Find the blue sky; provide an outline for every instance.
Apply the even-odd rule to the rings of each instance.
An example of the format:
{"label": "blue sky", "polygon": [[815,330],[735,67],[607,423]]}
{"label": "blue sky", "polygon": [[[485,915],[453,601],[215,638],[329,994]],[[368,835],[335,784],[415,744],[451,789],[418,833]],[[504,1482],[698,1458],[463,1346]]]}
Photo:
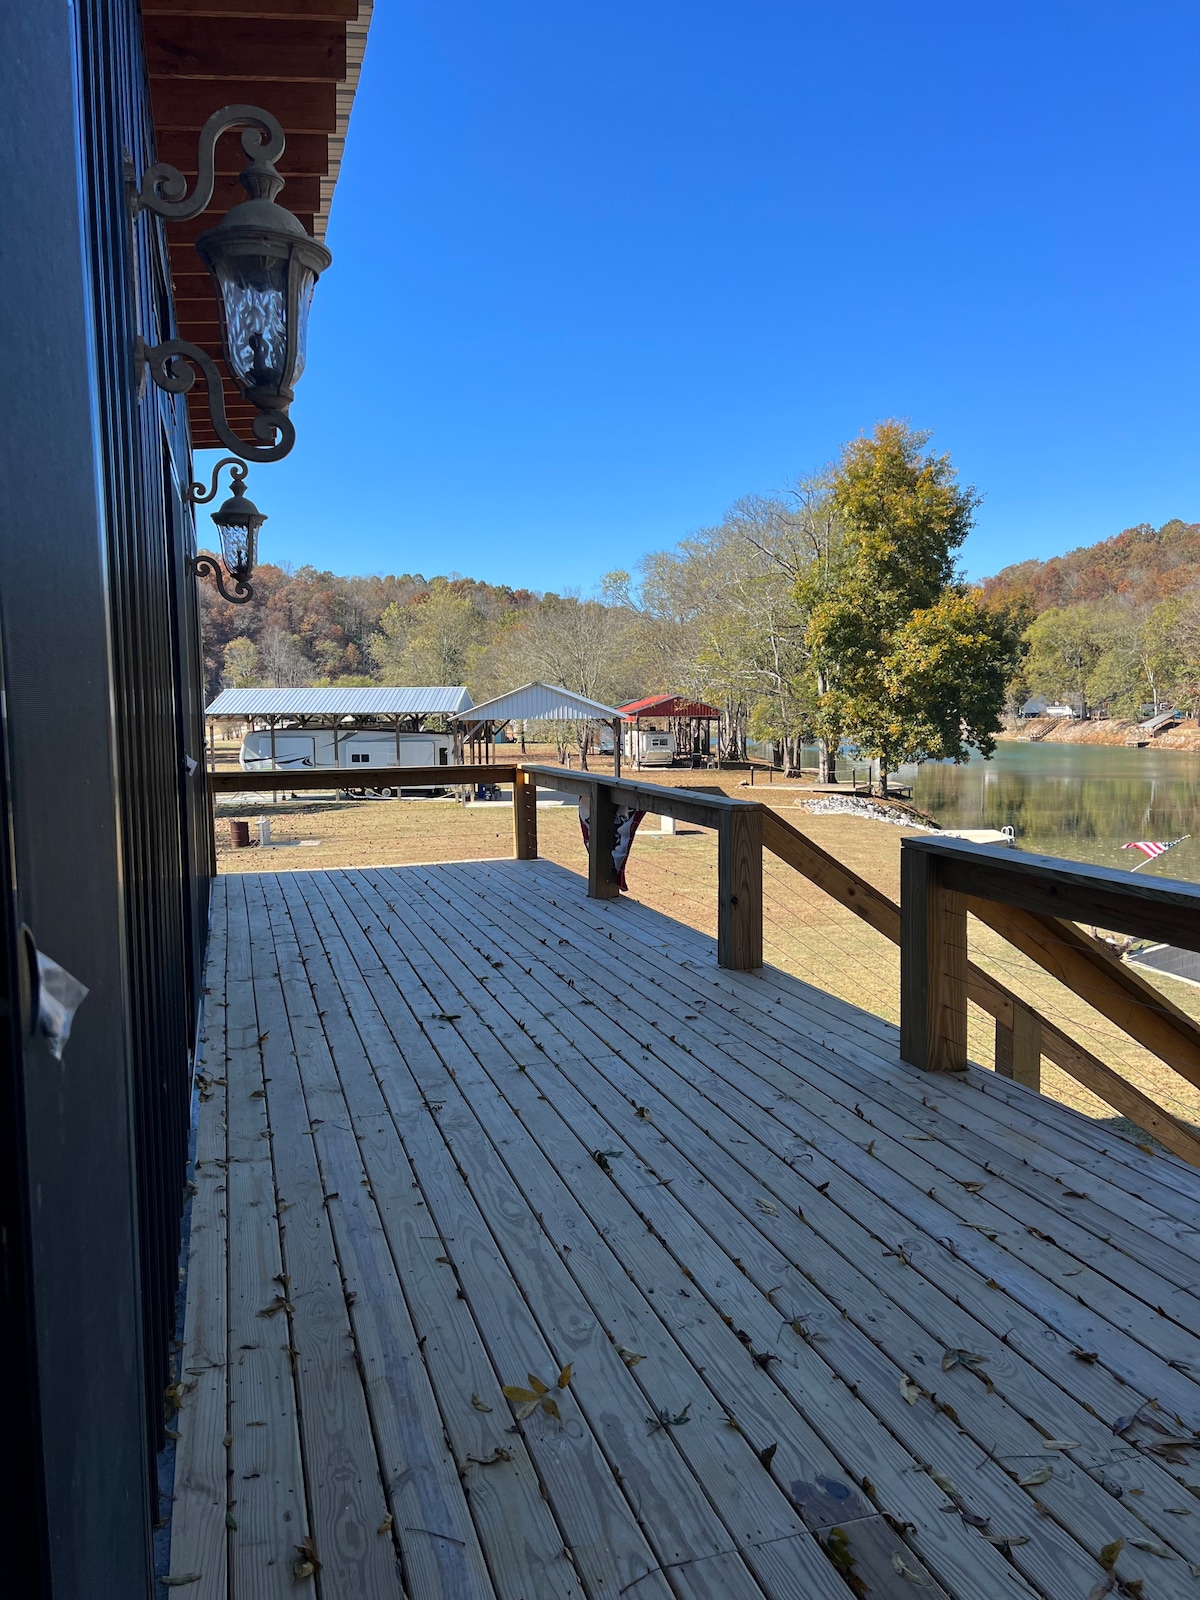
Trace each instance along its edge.
{"label": "blue sky", "polygon": [[740,494],[772,491],[835,456],[841,442],[891,414],[928,429],[985,497],[965,558],[971,576],[1103,538],[1137,521],[1197,520],[1197,179],[1200,7],[1187,0],[1012,0],[984,5],[958,0],[612,0],[391,0],[377,7],[328,237],[335,263],[316,291],[308,366],[293,411],[299,443],[285,463],[251,472],[251,493],[267,513],[261,558],[356,572],[458,572],[537,589],[582,587],[718,518]]}

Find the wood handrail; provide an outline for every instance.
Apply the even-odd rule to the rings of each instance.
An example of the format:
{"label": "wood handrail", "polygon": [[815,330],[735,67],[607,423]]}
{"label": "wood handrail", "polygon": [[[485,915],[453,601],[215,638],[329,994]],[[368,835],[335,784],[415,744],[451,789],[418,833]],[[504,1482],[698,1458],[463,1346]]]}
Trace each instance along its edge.
{"label": "wood handrail", "polygon": [[[1109,1105],[1154,1136],[1175,1155],[1200,1167],[1200,1139],[1131,1083],[975,963],[968,961],[966,969],[966,997],[996,1019],[999,1043],[1001,1029],[1034,1041],[1030,1051],[1042,1054]],[[901,945],[901,907],[775,812],[763,808],[763,845],[771,852],[895,944]],[[1026,1074],[1012,1073],[1037,1088],[1036,1058]],[[1132,977],[1127,968],[1120,967],[1122,974]]]}
{"label": "wood handrail", "polygon": [[587,797],[589,810],[589,898],[612,899],[620,893],[613,857],[616,807],[623,805],[716,830],[718,865],[718,965],[733,970],[754,970],[762,965],[762,828],[765,809],[758,803],[731,798],[719,791],[686,789],[525,762],[520,768],[527,782]]}
{"label": "wood handrail", "polygon": [[232,769],[208,771],[209,790],[215,794],[349,789],[354,788],[449,788],[486,783],[512,783],[518,770],[516,765],[480,765],[402,766],[325,767],[254,770]]}
{"label": "wood handrail", "polygon": [[[1200,888],[1176,881],[1155,885],[1114,871],[926,835],[901,841],[901,1054],[908,1062],[931,1070],[966,1067],[965,1012],[968,998],[983,1003],[966,957],[966,917],[968,910],[1194,1085],[1200,1085],[1200,1028],[1187,1014],[1075,924],[1076,917],[1159,939],[1169,934],[1187,948],[1200,948]],[[1200,1167],[1200,1137],[1042,1017],[1038,1048],[1113,1107],[1156,1136],[1172,1152]]]}

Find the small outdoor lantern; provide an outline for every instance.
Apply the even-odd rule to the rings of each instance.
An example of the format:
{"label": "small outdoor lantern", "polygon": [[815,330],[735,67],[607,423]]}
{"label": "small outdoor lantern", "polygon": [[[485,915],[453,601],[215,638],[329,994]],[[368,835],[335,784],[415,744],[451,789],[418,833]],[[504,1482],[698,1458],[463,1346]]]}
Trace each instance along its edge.
{"label": "small outdoor lantern", "polygon": [[[215,497],[219,474],[223,467],[229,466],[232,493],[211,516],[219,531],[222,555],[220,561],[205,552],[190,560],[190,570],[197,576],[213,575],[217,589],[226,600],[237,605],[252,599],[253,591],[249,581],[256,564],[258,530],[267,519],[245,495],[246,465],[236,458],[225,458],[214,467],[211,487],[206,494],[202,485],[194,484],[189,497],[193,503],[205,503]],[[226,589],[224,573],[232,580],[233,590]]]}
{"label": "small outdoor lantern", "polygon": [[163,163],[148,170],[134,202],[135,212],[146,209],[174,221],[198,217],[211,201],[215,179],[215,145],[223,131],[249,122],[241,140],[248,164],[238,178],[248,196],[195,242],[211,274],[219,303],[224,357],[230,376],[245,398],[260,411],[252,426],[258,443],[249,445],[236,437],[226,417],[221,376],[214,362],[199,347],[178,339],[139,351],[154,382],[171,393],[186,393],[194,386],[198,370],[205,378],[214,430],[227,448],[246,461],[278,461],[291,450],[296,435],[287,414],[305,361],[307,320],[317,277],[331,264],[331,252],[307,234],[297,218],[275,200],[285,184],[274,165],[286,146],[283,130],[272,114],[255,107],[235,104],[213,114],[201,132],[196,189],[186,198],[186,181],[180,171]]}

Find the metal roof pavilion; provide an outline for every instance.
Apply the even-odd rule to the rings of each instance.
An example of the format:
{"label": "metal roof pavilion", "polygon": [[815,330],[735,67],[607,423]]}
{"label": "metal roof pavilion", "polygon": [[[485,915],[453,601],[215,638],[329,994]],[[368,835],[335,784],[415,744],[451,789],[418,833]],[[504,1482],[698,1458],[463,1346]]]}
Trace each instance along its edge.
{"label": "metal roof pavilion", "polygon": [[620,708],[624,716],[631,718],[650,716],[670,717],[697,720],[719,720],[720,712],[706,703],[688,700],[676,695],[654,695],[628,704]]}
{"label": "metal roof pavilion", "polygon": [[207,708],[207,717],[300,716],[331,716],[457,715],[471,708],[471,697],[465,686],[425,686],[421,687],[259,688],[224,690]]}
{"label": "metal roof pavilion", "polygon": [[540,720],[563,721],[594,720],[611,722],[622,719],[622,712],[574,693],[562,687],[539,682],[533,682],[471,708],[468,715],[460,715],[458,720],[474,723],[489,722],[495,724],[516,720]]}

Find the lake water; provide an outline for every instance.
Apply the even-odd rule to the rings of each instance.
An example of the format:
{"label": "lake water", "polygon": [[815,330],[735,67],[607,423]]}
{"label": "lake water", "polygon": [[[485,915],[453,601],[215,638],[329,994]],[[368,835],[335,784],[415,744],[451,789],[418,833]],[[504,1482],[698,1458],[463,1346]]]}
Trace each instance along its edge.
{"label": "lake water", "polygon": [[1169,840],[1188,833],[1194,836],[1140,872],[1143,877],[1175,877],[1200,882],[1200,753],[1099,746],[1001,742],[991,760],[975,758],[961,766],[937,763],[922,765],[917,775],[913,801],[947,827],[1014,827],[1019,848],[1125,869],[1144,857],[1121,846],[1135,839]]}

